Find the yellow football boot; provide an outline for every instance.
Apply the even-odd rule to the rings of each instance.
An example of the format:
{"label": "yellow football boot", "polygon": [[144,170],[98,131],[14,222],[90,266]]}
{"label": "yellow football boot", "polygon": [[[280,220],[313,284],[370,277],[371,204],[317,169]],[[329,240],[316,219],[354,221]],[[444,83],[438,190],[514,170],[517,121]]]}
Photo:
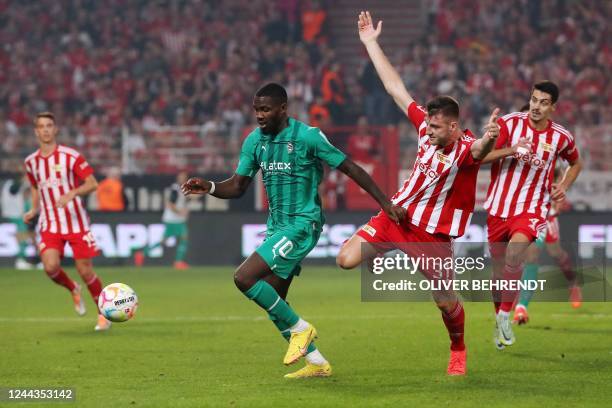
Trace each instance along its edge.
{"label": "yellow football boot", "polygon": [[286,374],[283,378],[295,379],[317,377],[330,377],[332,374],[332,369],[331,365],[327,362],[322,365],[317,365],[306,362],[306,365],[302,368],[294,372]]}
{"label": "yellow football boot", "polygon": [[312,325],[308,323],[308,327],[303,331],[291,334],[288,349],[284,358],[284,365],[290,365],[296,362],[307,353],[307,349],[309,345],[317,336],[316,329]]}

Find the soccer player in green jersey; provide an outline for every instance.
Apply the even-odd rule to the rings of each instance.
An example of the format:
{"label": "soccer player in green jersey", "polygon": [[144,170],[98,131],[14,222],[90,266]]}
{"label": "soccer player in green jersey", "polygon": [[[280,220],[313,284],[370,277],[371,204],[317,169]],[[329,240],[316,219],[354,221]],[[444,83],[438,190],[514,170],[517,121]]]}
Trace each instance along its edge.
{"label": "soccer player in green jersey", "polygon": [[170,194],[166,203],[162,217],[162,221],[164,225],[164,233],[162,239],[153,245],[138,249],[134,254],[134,261],[136,266],[142,266],[145,258],[150,256],[151,252],[157,248],[162,247],[168,239],[173,238],[176,240],[176,253],[175,257],[174,268],[178,270],[182,270],[189,269],[189,265],[185,261],[188,245],[188,230],[187,223],[189,212],[187,198],[180,194],[181,186],[188,180],[188,174],[184,171],[180,171],[176,178],[176,182],[170,188]]}
{"label": "soccer player in green jersey", "polygon": [[330,143],[322,131],[289,117],[287,113],[287,93],[281,85],[270,83],[259,89],[254,96],[253,105],[259,127],[252,131],[244,141],[235,175],[226,180],[216,183],[198,178],[191,178],[181,187],[184,194],[210,194],[219,198],[228,199],[241,197],[250,184],[253,176],[261,169],[269,204],[269,213],[265,242],[237,268],[234,277],[235,285],[250,299],[265,310],[282,335],[290,342],[283,363],[290,366],[306,355],[306,367],[287,375],[286,378],[326,377],[331,375],[331,366],[312,342],[318,334],[313,325],[303,320],[285,300],[293,277],[299,275],[301,262],[317,243],[325,221],[322,211],[318,188],[323,176],[323,162],[343,172],[372,196],[393,221],[398,222],[405,216],[405,210],[392,204],[366,172]]}

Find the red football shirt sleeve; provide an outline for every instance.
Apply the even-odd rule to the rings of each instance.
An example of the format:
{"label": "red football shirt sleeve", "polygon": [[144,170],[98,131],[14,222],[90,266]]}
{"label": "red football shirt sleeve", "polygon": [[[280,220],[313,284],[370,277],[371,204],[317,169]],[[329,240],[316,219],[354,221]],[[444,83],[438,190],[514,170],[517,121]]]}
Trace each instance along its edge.
{"label": "red football shirt sleeve", "polygon": [[73,168],[74,173],[79,179],[84,180],[90,175],[94,173],[93,169],[83,157],[79,155],[77,159]]}
{"label": "red football shirt sleeve", "polygon": [[462,158],[460,158],[459,167],[475,165],[476,164],[480,164],[481,160],[476,160],[473,156],[471,150],[472,145],[476,140],[469,136],[463,136],[462,142],[465,146],[464,152]]}
{"label": "red football shirt sleeve", "polygon": [[33,187],[37,187],[37,183],[35,178],[30,169],[28,165],[26,163],[25,167],[26,173],[29,180],[31,186]]}
{"label": "red football shirt sleeve", "polygon": [[425,120],[426,113],[423,107],[419,106],[413,101],[409,106],[407,111],[407,115],[410,120],[413,124],[418,133],[422,125]]}
{"label": "red football shirt sleeve", "polygon": [[579,153],[573,138],[567,136],[567,143],[565,147],[561,151],[559,155],[565,160],[569,163],[574,163],[579,157]]}

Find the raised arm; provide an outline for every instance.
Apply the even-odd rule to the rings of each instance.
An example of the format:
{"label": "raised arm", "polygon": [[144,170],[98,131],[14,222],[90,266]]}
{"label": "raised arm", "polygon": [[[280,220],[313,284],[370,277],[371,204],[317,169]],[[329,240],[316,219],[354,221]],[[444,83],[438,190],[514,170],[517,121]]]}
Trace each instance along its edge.
{"label": "raised arm", "polygon": [[358,165],[351,160],[346,158],[337,168],[353,180],[373,198],[374,198],[385,212],[394,222],[398,223],[402,221],[405,216],[405,209],[402,207],[394,205],[392,203],[379,188],[369,174]]}
{"label": "raised arm", "polygon": [[196,177],[191,178],[181,186],[181,190],[184,195],[195,194],[197,195],[210,194],[215,197],[225,199],[240,198],[246,191],[251,182],[252,178],[250,177],[234,174],[229,179],[216,183]]}
{"label": "raised arm", "polygon": [[390,63],[377,41],[382,29],[382,21],[379,21],[375,30],[369,11],[362,11],[359,16],[358,23],[359,36],[362,43],[363,43],[386,90],[392,97],[400,109],[405,113],[410,105],[414,100],[407,90],[400,76]]}

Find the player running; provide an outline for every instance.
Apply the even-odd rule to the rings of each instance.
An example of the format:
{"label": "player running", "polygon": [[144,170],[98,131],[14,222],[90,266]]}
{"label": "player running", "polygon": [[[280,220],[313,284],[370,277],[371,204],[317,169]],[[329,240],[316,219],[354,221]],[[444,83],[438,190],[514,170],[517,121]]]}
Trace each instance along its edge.
{"label": "player running", "polygon": [[[39,250],[45,272],[52,280],[70,291],[76,312],[80,315],[84,315],[86,311],[81,294],[81,287],[67,276],[60,264],[63,257],[65,244],[68,242],[73,250],[76,268],[83,281],[85,282],[96,305],[102,288],[102,283],[93,270],[92,260],[99,252],[89,228],[89,218],[81,198],[97,189],[97,182],[93,174],[93,169],[77,151],[71,148],[57,144],[56,139],[58,132],[54,116],[50,111],[37,114],[34,122],[36,135],[39,142],[40,148],[25,159],[25,168],[31,185],[32,209],[24,214],[23,221],[29,224],[40,211],[39,226],[41,238]],[[108,330],[112,324],[99,314],[95,330]]]}
{"label": "player running", "polygon": [[[570,256],[560,245],[560,231],[558,217],[565,207],[570,205],[565,201],[554,201],[547,216],[546,227],[540,234],[534,243],[529,246],[526,258],[524,270],[522,276],[522,280],[528,281],[537,279],[539,265],[538,262],[541,250],[545,248],[550,257],[553,258],[566,278],[568,285],[570,302],[573,308],[580,308],[582,300],[581,288],[578,284],[576,272],[575,268]],[[513,322],[520,325],[528,323],[529,317],[527,309],[534,292],[523,288],[520,293],[517,304],[514,309],[514,315]],[[562,172],[559,166],[556,166],[554,174],[556,182],[561,179]]]}
{"label": "player running", "polygon": [[[530,148],[518,151],[513,156],[502,157],[491,165],[491,181],[484,206],[488,213],[487,223],[489,244],[493,263],[493,279],[520,280],[527,249],[545,227],[551,201],[562,201],[565,197],[565,192],[574,182],[583,166],[572,133],[550,119],[555,109],[559,94],[558,87],[551,81],[541,81],[533,85],[528,113],[516,112],[508,114],[498,120],[501,132],[495,147],[501,151],[524,137],[530,141]],[[515,343],[515,338],[511,326],[509,315],[517,295],[516,291],[493,292],[496,315],[494,343],[498,350]],[[570,165],[559,182],[552,182],[555,165],[559,157],[567,161]]]}
{"label": "player running", "polygon": [[287,375],[286,378],[324,377],[332,375],[331,365],[322,355],[313,342],[318,333],[313,325],[302,319],[285,300],[293,278],[299,275],[301,262],[317,243],[325,221],[322,211],[318,188],[323,176],[323,162],[338,169],[351,178],[375,199],[394,223],[404,218],[405,210],[393,205],[365,171],[330,143],[322,131],[289,117],[287,113],[287,95],[285,89],[278,84],[270,83],[259,89],[255,94],[253,106],[259,127],[250,133],[243,144],[238,165],[234,175],[227,180],[217,183],[196,178],[189,179],[182,187],[185,194],[208,194],[225,199],[238,198],[243,195],[257,172],[261,169],[269,205],[269,212],[265,242],[237,268],[234,277],[235,285],[249,298],[265,310],[284,338],[290,343],[283,361],[287,365],[297,362],[302,356],[306,356],[306,367]]}
{"label": "player running", "polygon": [[[382,252],[397,248],[412,256],[420,256],[423,251],[430,251],[426,255],[440,257],[452,257],[452,239],[462,235],[469,224],[474,209],[476,180],[481,161],[493,147],[499,131],[496,121],[497,108],[492,114],[486,127],[485,135],[476,141],[471,132],[459,127],[459,104],[450,96],[438,96],[427,102],[425,110],[418,106],[406,89],[399,75],[389,62],[378,42],[382,27],[382,21],[374,28],[370,12],[360,12],[358,23],[359,36],[366,49],[383,84],[401,110],[406,113],[418,132],[418,154],[411,174],[397,193],[392,198],[392,203],[406,209],[407,216],[399,225],[381,211],[345,243],[337,257],[339,267],[350,269]],[[466,371],[466,351],[464,341],[464,309],[456,293],[451,291],[433,291],[434,299],[442,314],[442,318],[450,336],[450,358],[447,370],[448,375],[463,375]],[[441,279],[435,270],[423,269],[422,273],[429,279]]]}
{"label": "player running", "polygon": [[9,179],[3,185],[0,194],[0,205],[2,217],[7,219],[11,223],[15,225],[16,232],[15,236],[18,242],[18,251],[15,264],[15,269],[20,270],[32,269],[36,267],[36,263],[31,263],[27,261],[26,250],[30,242],[35,244],[35,240],[32,234],[23,220],[23,215],[31,206],[30,200],[26,196],[28,189],[28,183],[22,167],[20,166],[18,176],[13,179]]}
{"label": "player running", "polygon": [[181,185],[187,181],[188,176],[186,172],[180,171],[176,178],[176,182],[170,188],[170,195],[166,203],[164,211],[162,215],[162,221],[165,227],[162,239],[156,244],[142,248],[134,253],[135,266],[142,266],[144,262],[144,258],[150,256],[150,253],[155,249],[162,246],[168,239],[173,238],[176,240],[176,252],[174,264],[174,268],[178,270],[184,270],[190,267],[185,261],[188,245],[188,231],[187,222],[189,214],[189,210],[187,204],[187,198],[181,194]]}

